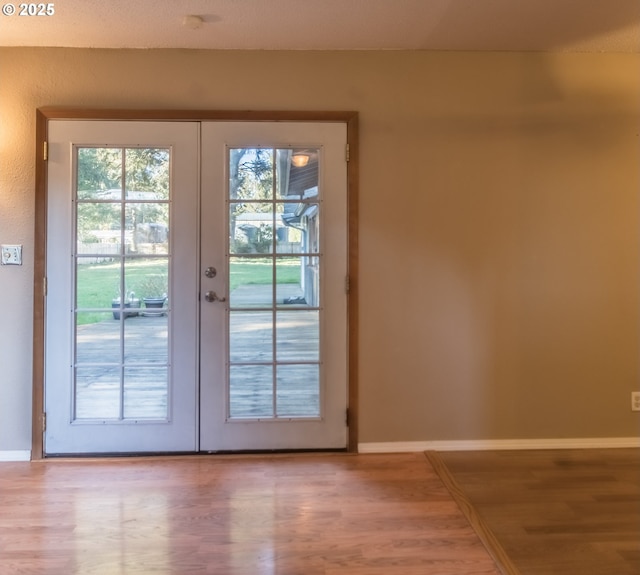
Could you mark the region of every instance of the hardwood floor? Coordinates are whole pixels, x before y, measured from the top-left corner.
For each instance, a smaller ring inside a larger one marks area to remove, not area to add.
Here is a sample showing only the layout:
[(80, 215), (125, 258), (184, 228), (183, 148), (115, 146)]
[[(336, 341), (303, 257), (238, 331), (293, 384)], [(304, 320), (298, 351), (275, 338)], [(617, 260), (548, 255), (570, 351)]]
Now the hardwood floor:
[(43, 461), (31, 463), (0, 463), (0, 574), (5, 575), (119, 575), (123, 574), (320, 575), (500, 575), (499, 570), (426, 458), (422, 453), (386, 455), (324, 454), (255, 456), (196, 456), (190, 457)]
[(640, 575), (640, 449), (587, 449), (580, 450), (500, 451), (486, 452), (441, 452), (435, 455), (446, 467), (464, 497), (468, 500), (521, 575)]

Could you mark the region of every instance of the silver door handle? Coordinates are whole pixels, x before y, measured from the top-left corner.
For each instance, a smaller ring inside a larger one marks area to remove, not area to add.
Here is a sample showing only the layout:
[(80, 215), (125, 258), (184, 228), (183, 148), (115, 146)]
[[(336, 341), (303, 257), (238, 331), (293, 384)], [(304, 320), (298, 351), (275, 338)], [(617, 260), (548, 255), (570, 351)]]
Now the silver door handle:
[(220, 297), (213, 291), (209, 291), (205, 293), (205, 300), (208, 302), (224, 302), (226, 301), (226, 297)]

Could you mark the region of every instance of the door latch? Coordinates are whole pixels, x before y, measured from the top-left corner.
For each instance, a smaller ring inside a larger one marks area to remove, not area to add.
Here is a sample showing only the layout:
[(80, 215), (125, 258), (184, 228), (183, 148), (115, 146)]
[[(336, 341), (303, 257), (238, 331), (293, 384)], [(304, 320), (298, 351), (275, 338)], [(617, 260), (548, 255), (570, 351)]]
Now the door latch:
[(207, 291), (205, 294), (205, 300), (208, 302), (224, 302), (226, 301), (226, 297), (220, 297), (213, 291)]

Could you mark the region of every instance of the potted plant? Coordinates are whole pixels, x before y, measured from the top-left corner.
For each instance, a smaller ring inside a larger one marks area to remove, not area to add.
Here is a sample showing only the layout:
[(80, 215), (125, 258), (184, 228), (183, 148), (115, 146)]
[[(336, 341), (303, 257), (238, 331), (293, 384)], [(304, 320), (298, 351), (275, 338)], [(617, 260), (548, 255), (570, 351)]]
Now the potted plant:
[(164, 307), (167, 300), (168, 284), (168, 278), (166, 274), (147, 274), (138, 284), (138, 288), (142, 296), (145, 308), (142, 314), (145, 316), (158, 316), (164, 314)]

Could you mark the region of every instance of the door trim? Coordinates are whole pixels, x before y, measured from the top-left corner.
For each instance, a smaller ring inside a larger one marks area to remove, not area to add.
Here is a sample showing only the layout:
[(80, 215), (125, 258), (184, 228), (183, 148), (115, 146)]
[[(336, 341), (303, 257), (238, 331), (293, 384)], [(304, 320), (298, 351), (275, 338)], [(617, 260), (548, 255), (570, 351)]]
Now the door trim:
[(45, 417), (44, 413), (45, 345), (45, 316), (47, 228), (47, 168), (46, 145), (48, 138), (48, 121), (54, 119), (75, 120), (192, 121), (338, 122), (346, 124), (348, 152), (347, 173), (347, 216), (348, 220), (347, 241), (348, 291), (347, 295), (348, 397), (347, 423), (348, 427), (348, 452), (356, 452), (358, 443), (358, 235), (359, 148), (358, 113), (354, 111), (284, 111), (174, 110), (96, 109), (44, 107), (36, 109), (35, 190), (34, 239), (33, 362), (32, 421), (32, 460), (44, 459), (44, 443)]

